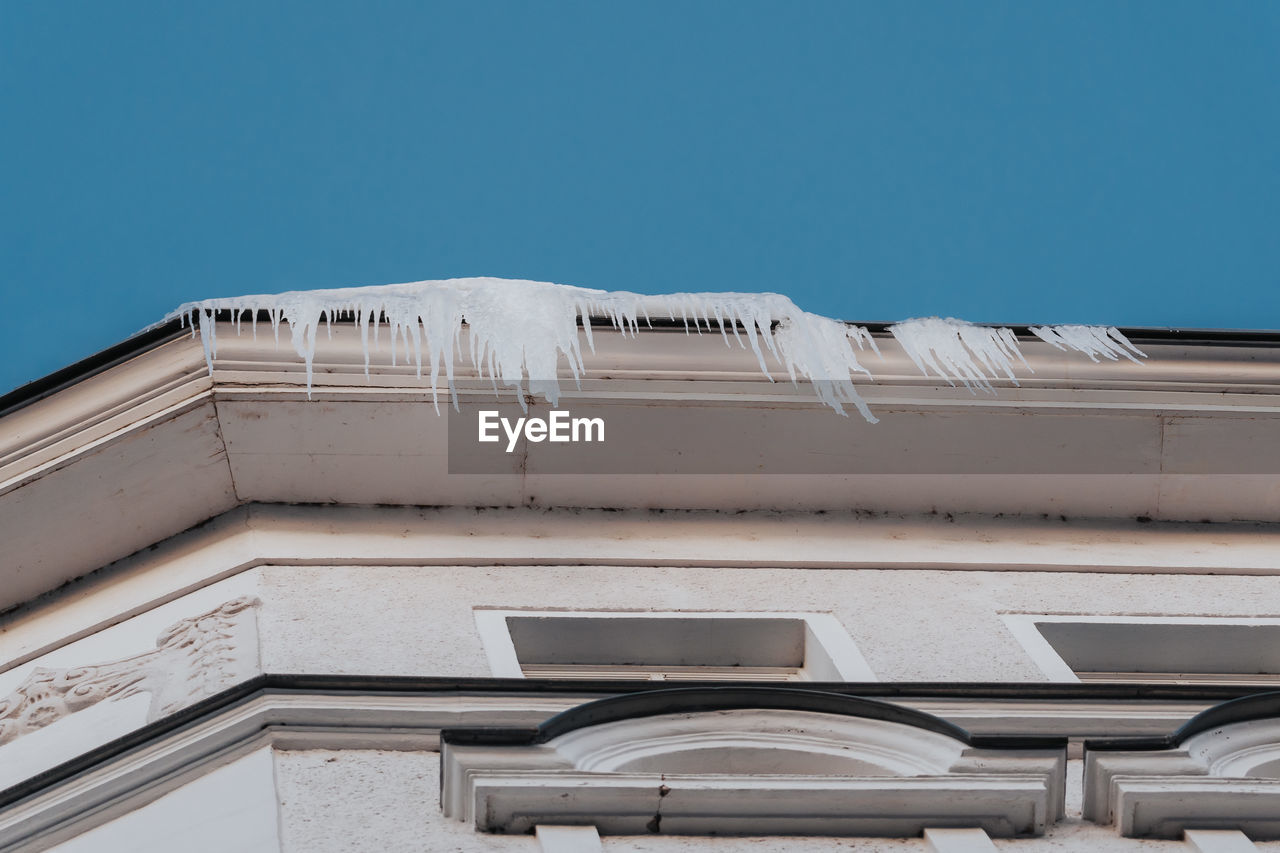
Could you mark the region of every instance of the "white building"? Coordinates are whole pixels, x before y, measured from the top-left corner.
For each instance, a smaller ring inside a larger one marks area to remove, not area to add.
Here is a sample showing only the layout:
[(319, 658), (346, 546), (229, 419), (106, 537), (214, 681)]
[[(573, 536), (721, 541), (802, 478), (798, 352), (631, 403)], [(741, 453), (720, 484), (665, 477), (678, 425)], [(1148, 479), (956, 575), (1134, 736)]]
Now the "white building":
[[(643, 328), (635, 339), (598, 332), (580, 391), (567, 383), (559, 408), (597, 413), (607, 425), (604, 446), (574, 448), (526, 442), (478, 474), (451, 451), (470, 415), (438, 416), (414, 369), (375, 363), (366, 380), (358, 329), (342, 321), (320, 340), (310, 392), (294, 352), (223, 318), (211, 374), (200, 344), (173, 322), (0, 399), (0, 851), (681, 851), (1280, 850), (1280, 723), (1280, 596), (1280, 337), (1239, 333), (1129, 333), (1150, 358), (1139, 364), (1070, 357), (1025, 334), (1020, 347), (1034, 373), (989, 395), (921, 376), (892, 337), (876, 329), (875, 380), (858, 386), (881, 423), (838, 417), (804, 388), (763, 377), (750, 351), (673, 327)], [(456, 384), (463, 403), (492, 401), (490, 381), (463, 370)]]

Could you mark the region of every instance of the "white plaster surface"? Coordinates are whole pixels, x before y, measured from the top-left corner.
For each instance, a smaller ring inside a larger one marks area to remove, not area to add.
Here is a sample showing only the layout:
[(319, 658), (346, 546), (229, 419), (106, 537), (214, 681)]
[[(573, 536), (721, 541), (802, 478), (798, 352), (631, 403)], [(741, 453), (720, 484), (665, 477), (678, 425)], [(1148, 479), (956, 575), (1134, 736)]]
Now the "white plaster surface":
[[(308, 750), (275, 752), (277, 783), (280, 797), (283, 846), (285, 853), (343, 853), (373, 850), (412, 853), (419, 851), (456, 851), (462, 853), (485, 851), (517, 851), (533, 853), (540, 848), (531, 836), (496, 836), (474, 832), (468, 824), (442, 817), (439, 804), (439, 758), (437, 754), (368, 750)], [(862, 853), (902, 853), (929, 850), (924, 839), (762, 837), (603, 836), (604, 853), (681, 853), (695, 850), (716, 853), (817, 853), (845, 849)], [(1095, 851), (1107, 853), (1141, 850), (1156, 853), (1184, 853), (1188, 848), (1182, 841), (1143, 841), (1121, 838), (1112, 828), (1093, 825), (1069, 816), (1042, 838), (994, 840), (995, 849), (1031, 853)], [(1257, 844), (1261, 851), (1280, 851), (1280, 841)]]
[(144, 806), (49, 849), (54, 853), (142, 853), (223, 853), (227, 851), (266, 853), (280, 849), (270, 749), (263, 748), (210, 772)]
[[(613, 566), (635, 571), (644, 566), (782, 569), (1015, 571), (1239, 576), (1280, 574), (1280, 534), (1264, 526), (1079, 523), (1049, 519), (930, 516), (903, 517), (834, 513), (825, 514), (537, 510), (510, 508), (489, 510), (271, 506), (256, 505), (226, 514), (206, 526), (172, 538), (71, 586), (61, 594), (0, 617), (0, 672), (236, 574), (255, 572), (258, 564), (327, 565)], [(1158, 610), (1164, 595), (1155, 595), (1149, 606)]]
[[(179, 619), (203, 612), (238, 595), (255, 594), (263, 600), (256, 614), (264, 672), (483, 677), (492, 675), (475, 620), (475, 608), (779, 612), (829, 613), (844, 627), (876, 674), (883, 680), (1043, 681), (1046, 677), (1006, 624), (1005, 613), (1035, 613), (1260, 617), (1280, 615), (1280, 577), (1055, 572), (667, 567), (623, 566), (384, 566), (268, 565), (246, 571), (173, 600), (0, 674), (0, 694), (8, 695), (34, 667), (76, 666), (129, 656), (153, 647), (160, 631)], [(145, 723), (144, 703), (134, 700), (80, 712), (0, 748), (0, 783), (15, 781)]]
[(537, 853), (540, 848), (534, 836), (495, 836), (476, 833), (470, 825), (443, 817), (439, 803), (439, 754), (374, 750), (307, 750), (275, 752), (275, 762), (284, 853), (414, 853), (429, 851)]
[(474, 620), (473, 608), (623, 610), (807, 611), (832, 613), (842, 624), (882, 680), (1042, 681), (1046, 678), (1001, 618), (1003, 613), (1140, 614), (1246, 616), (1280, 616), (1280, 577), (909, 570), (753, 569), (557, 566), (516, 567), (366, 566), (274, 566), (262, 568), (262, 641), (265, 670), (275, 672), (394, 674), (486, 677), (491, 674)]

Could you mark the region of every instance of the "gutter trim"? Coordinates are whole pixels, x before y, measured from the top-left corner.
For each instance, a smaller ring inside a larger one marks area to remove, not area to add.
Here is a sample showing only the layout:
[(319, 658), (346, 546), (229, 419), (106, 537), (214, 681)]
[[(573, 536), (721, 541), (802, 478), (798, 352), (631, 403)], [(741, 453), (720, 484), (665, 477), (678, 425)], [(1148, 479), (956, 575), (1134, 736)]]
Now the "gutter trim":
[[(0, 418), (168, 342), (191, 331), (182, 319), (176, 317), (152, 326), (112, 346), (19, 387), (0, 396)], [(1187, 329), (1150, 327), (1118, 327), (1119, 331), (1134, 344), (1168, 344), (1186, 346), (1225, 346), (1280, 349), (1280, 330)], [(644, 328), (666, 331), (685, 331), (685, 321), (654, 317)], [(981, 323), (977, 325), (1001, 326), (1011, 329), (1019, 339), (1040, 340), (1030, 332), (1030, 324)], [(875, 336), (890, 337), (889, 327), (896, 324), (887, 322), (845, 323), (850, 326), (862, 326)], [(223, 309), (214, 313), (217, 322), (232, 322), (232, 311)], [(593, 324), (611, 324), (610, 317), (592, 315)], [(258, 322), (270, 322), (269, 312), (259, 311), (257, 317)]]

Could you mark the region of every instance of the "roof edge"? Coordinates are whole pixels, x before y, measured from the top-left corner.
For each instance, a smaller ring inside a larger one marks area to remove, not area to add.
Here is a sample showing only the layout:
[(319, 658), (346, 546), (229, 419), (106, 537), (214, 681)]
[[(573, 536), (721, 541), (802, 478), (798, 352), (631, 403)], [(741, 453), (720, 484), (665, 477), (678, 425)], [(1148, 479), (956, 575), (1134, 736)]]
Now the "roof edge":
[(176, 318), (147, 328), (114, 345), (21, 386), (0, 396), (0, 418), (91, 377), (132, 359), (173, 339), (188, 331), (180, 319)]
[[(0, 396), (0, 418), (133, 358), (185, 334), (191, 334), (191, 327), (179, 316), (151, 326), (112, 346), (18, 387)], [(1116, 327), (1124, 336), (1136, 345), (1147, 343), (1173, 344), (1183, 346), (1220, 346), (1280, 348), (1280, 330), (1253, 330), (1141, 327)], [(892, 322), (843, 322), (850, 326), (860, 326), (877, 336), (889, 336)], [(1030, 330), (1032, 324), (996, 324), (984, 323), (979, 325), (1008, 327), (1019, 339), (1039, 340)], [(655, 318), (646, 325), (654, 330), (685, 329), (684, 321)], [(230, 322), (234, 319), (230, 310), (220, 310), (214, 314), (218, 322)], [(607, 324), (613, 322), (610, 317), (591, 315), (592, 323)], [(259, 311), (257, 321), (270, 322), (269, 312)]]

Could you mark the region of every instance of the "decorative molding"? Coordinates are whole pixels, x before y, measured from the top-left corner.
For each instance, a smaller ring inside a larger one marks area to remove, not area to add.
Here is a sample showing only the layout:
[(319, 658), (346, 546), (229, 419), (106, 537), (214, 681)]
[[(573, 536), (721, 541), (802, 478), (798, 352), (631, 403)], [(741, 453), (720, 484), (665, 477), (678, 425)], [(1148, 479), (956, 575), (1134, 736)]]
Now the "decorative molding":
[(1114, 825), (1123, 836), (1177, 839), (1188, 829), (1239, 830), (1258, 840), (1280, 839), (1280, 717), (1228, 723), (1200, 731), (1162, 749), (1123, 749), (1123, 742), (1113, 742), (1102, 748), (1086, 744), (1084, 818), (1100, 823)]
[[(604, 834), (861, 835), (916, 837), (927, 827), (972, 826), (998, 837), (1040, 835), (1062, 815), (1066, 745), (977, 746), (943, 724), (931, 729), (914, 722), (835, 713), (765, 707), (703, 710), (612, 720), (543, 737), (515, 731), (506, 739), (497, 730), (442, 733), (442, 807), (446, 815), (474, 824), (479, 831), (513, 834), (529, 832), (538, 824), (591, 824)], [(569, 714), (607, 719), (603, 701)], [(558, 728), (550, 721), (538, 730), (549, 734)]]
[(155, 720), (256, 675), (258, 659), (255, 609), (261, 602), (255, 597), (243, 596), (226, 602), (209, 612), (179, 621), (159, 634), (155, 649), (120, 660), (85, 666), (58, 669), (36, 668), (12, 694), (0, 700), (0, 746), (106, 700), (117, 700), (147, 692), (152, 698), (147, 721)]
[[(440, 730), (463, 727), (532, 732), (549, 716), (588, 702), (602, 693), (598, 686), (576, 691), (554, 686), (530, 691), (528, 683), (514, 682), (500, 687), (488, 679), (408, 679), (384, 676), (261, 675), (209, 701), (148, 725), (128, 740), (113, 743), (70, 762), (36, 762), (7, 774), (18, 782), (0, 792), (0, 849), (42, 850), (142, 806), (225, 761), (268, 743), (277, 749), (436, 750)], [(1175, 703), (1153, 700), (1139, 702), (1170, 716), (1153, 718), (1128, 696), (1110, 715), (1099, 710), (1109, 702), (1093, 699), (1034, 700), (1033, 685), (1014, 685), (1029, 692), (1023, 700), (972, 698), (968, 712), (959, 698), (927, 706), (933, 713), (964, 724), (981, 723), (987, 732), (1043, 731), (1042, 724), (1059, 734), (1115, 727), (1124, 732), (1171, 728), (1173, 718), (1190, 714)], [(1096, 838), (1101, 849), (1113, 830), (1086, 825), (1081, 847)], [(974, 821), (949, 821), (949, 827), (974, 827)], [(892, 701), (919, 706), (920, 701), (897, 696)], [(897, 784), (901, 777), (879, 777), (879, 783)], [(1053, 686), (1054, 695), (1078, 692)], [(1018, 750), (991, 750), (1015, 758)], [(884, 684), (866, 686), (871, 690), (892, 690)], [(992, 783), (1009, 782), (1010, 776), (997, 776)], [(1098, 694), (1119, 694), (1108, 686)], [(561, 826), (565, 819), (540, 821)], [(1025, 786), (1014, 793), (1029, 795)]]
[(282, 676), (259, 676), (228, 696), (225, 692), (216, 707), (192, 707), (154, 723), (130, 743), (113, 743), (107, 751), (64, 764), (32, 766), (25, 781), (0, 791), (0, 851), (21, 850), (25, 853), (44, 849), (135, 810), (215, 768), (268, 744), (278, 750), (348, 749), (435, 752), (441, 727), (534, 725), (568, 705), (588, 701), (590, 696), (495, 696), (482, 693), (459, 697), (456, 692), (366, 695), (288, 685)]
[[(12, 397), (7, 404), (35, 403), (7, 413), (0, 446), (0, 491), (24, 490), (0, 520), (7, 551), (0, 586), (0, 611), (27, 605), (44, 594), (244, 502), (322, 501), (366, 505), (518, 505), (535, 493), (541, 506), (573, 503), (569, 479), (511, 480), (510, 492), (488, 477), (475, 484), (421, 473), (444, 463), (425, 449), (444, 440), (442, 423), (415, 420), (424, 393), (412, 367), (379, 368), (366, 380), (358, 330), (341, 322), (321, 345), (326, 370), (316, 375), (314, 398), (325, 406), (293, 406), (306, 400), (301, 365), (286, 363), (270, 338), (224, 336), (219, 364), (209, 378), (199, 341), (182, 337), (151, 347), (89, 378), (76, 371)], [(1051, 347), (1039, 347), (1045, 359), (1026, 352), (1037, 376), (1016, 394), (996, 401), (936, 386), (887, 340), (882, 385), (864, 386), (869, 400), (928, 418), (982, 415), (976, 434), (986, 435), (990, 413), (1004, 410), (1020, 422), (1033, 413), (1049, 426), (1069, 414), (1101, 429), (1093, 448), (1115, 445), (1101, 421), (1118, 415), (1148, 436), (1148, 473), (1119, 478), (1111, 470), (1018, 478), (957, 475), (779, 478), (766, 493), (742, 494), (696, 476), (596, 483), (596, 501), (612, 506), (715, 506), (726, 510), (812, 508), (923, 512), (943, 504), (988, 513), (1060, 513), (1081, 518), (1275, 521), (1272, 503), (1277, 478), (1250, 448), (1266, 446), (1280, 402), (1275, 350), (1256, 339), (1220, 339), (1209, 345), (1154, 344), (1146, 366), (1074, 364), (1064, 373)], [(603, 393), (623, 406), (714, 399), (714, 407), (770, 408), (802, 394), (788, 383), (764, 380), (750, 353), (725, 346), (717, 337), (646, 332), (638, 342), (599, 336), (583, 394)], [(279, 477), (267, 462), (288, 466), (289, 448), (306, 457), (301, 437), (327, 435), (328, 424), (343, 438), (290, 477)], [(252, 414), (254, 430), (281, 449), (273, 460), (244, 450), (244, 442), (227, 438), (238, 427), (237, 412)], [(488, 381), (458, 376), (459, 392), (491, 395)], [(391, 422), (403, 423), (398, 439), (412, 454), (387, 453)], [(361, 459), (369, 477), (346, 477), (325, 466), (354, 464)], [(85, 536), (49, 537), (43, 530), (78, 525)], [(376, 404), (376, 427), (364, 429), (351, 416), (368, 414)], [(385, 455), (387, 467), (374, 472), (367, 466)], [(114, 500), (125, 474), (130, 478), (122, 499)], [(296, 420), (304, 411), (308, 429), (300, 432)], [(859, 546), (844, 551), (855, 559), (866, 551)], [(1248, 568), (1227, 560), (1232, 574)]]

